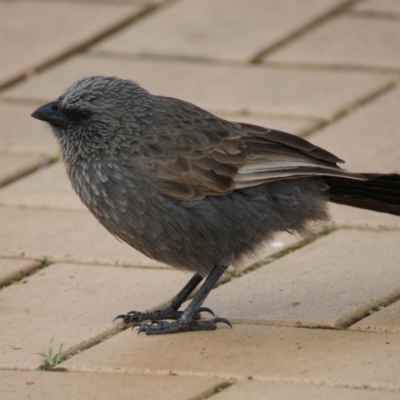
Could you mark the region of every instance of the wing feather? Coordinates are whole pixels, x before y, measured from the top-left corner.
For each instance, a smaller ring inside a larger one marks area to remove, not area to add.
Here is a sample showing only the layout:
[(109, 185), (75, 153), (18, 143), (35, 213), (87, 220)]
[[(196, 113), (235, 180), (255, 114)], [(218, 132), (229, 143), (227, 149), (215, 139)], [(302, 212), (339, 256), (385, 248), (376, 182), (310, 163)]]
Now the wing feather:
[(154, 142), (146, 144), (151, 148), (143, 151), (152, 153), (151, 164), (145, 157), (146, 166), (157, 175), (162, 183), (162, 190), (165, 195), (178, 200), (194, 201), (209, 196), (223, 196), (235, 190), (263, 184), (272, 181), (313, 176), (323, 176), (344, 177), (361, 180), (365, 179), (362, 175), (351, 173), (340, 168), (337, 164), (344, 161), (327, 151), (297, 136), (284, 132), (252, 125), (225, 121), (190, 104), (174, 99), (168, 98), (168, 104), (179, 101), (179, 107), (172, 107), (171, 113), (179, 109), (180, 114), (164, 119), (170, 121), (179, 120), (179, 124), (170, 124), (164, 133), (158, 134)]

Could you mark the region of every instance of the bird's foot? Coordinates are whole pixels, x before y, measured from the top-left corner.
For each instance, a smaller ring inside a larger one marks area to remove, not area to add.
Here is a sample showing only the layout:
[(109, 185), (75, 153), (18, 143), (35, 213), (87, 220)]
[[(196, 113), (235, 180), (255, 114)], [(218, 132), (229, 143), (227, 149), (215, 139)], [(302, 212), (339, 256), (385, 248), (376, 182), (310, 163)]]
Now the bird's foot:
[(217, 323), (224, 323), (232, 328), (231, 323), (227, 319), (218, 317), (211, 320), (203, 321), (191, 320), (184, 319), (182, 318), (172, 322), (162, 321), (153, 321), (152, 324), (141, 324), (135, 325), (139, 328), (138, 333), (144, 332), (148, 335), (156, 335), (167, 334), (185, 331), (196, 331), (211, 330), (215, 330), (217, 326)]
[[(177, 320), (181, 317), (183, 312), (176, 309), (172, 305), (168, 305), (162, 309), (149, 312), (145, 312), (131, 311), (126, 314), (119, 315), (113, 320), (121, 319), (125, 323), (140, 322), (148, 320), (153, 321), (157, 321), (167, 319), (173, 319)], [(197, 310), (193, 317), (193, 320), (197, 320), (201, 318), (201, 312), (207, 312), (214, 316), (215, 316), (212, 310), (206, 307), (202, 307)]]

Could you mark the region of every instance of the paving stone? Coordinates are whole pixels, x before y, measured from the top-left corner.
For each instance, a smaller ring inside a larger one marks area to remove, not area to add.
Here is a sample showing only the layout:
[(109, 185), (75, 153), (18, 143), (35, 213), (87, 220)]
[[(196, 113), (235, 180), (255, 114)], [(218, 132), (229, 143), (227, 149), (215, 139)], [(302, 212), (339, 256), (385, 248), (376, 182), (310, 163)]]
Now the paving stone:
[(300, 2), (293, 0), (279, 2), (272, 0), (237, 0), (233, 2), (229, 0), (204, 0), (200, 2), (196, 0), (185, 0), (171, 5), (132, 25), (95, 46), (96, 50), (136, 54), (150, 54), (233, 60), (249, 60), (259, 52), (271, 46), (315, 19), (334, 9), (345, 2), (336, 0), (304, 0)]
[(46, 162), (45, 158), (43, 156), (31, 154), (29, 155), (18, 155), (14, 154), (0, 153), (0, 186), (13, 180), (20, 176), (30, 172), (34, 170)]
[(295, 326), (327, 326), (332, 327), (346, 325), (363, 316), (367, 310), (400, 296), (400, 271), (398, 267), (400, 256), (400, 250), (398, 244), (400, 240), (400, 232), (378, 232), (355, 230), (339, 230), (250, 273), (223, 285), (214, 290), (207, 300), (206, 305), (219, 315), (224, 317), (235, 323), (247, 323)]
[(250, 381), (248, 382), (239, 382), (217, 394), (212, 398), (216, 400), (254, 400), (265, 399), (266, 393), (269, 399), (280, 400), (302, 399), (315, 400), (335, 400), (339, 399), (346, 400), (371, 400), (398, 399), (398, 393), (370, 390), (363, 390), (352, 388), (342, 388), (325, 386), (303, 385), (299, 385), (287, 383), (275, 383)]
[(36, 262), (27, 260), (10, 259), (4, 258), (0, 258), (0, 285), (6, 284), (11, 281), (19, 278), (31, 272), (36, 268), (40, 266), (40, 264)]
[(0, 205), (5, 205), (35, 207), (64, 209), (81, 210), (81, 212), (87, 208), (80, 202), (79, 198), (72, 189), (71, 185), (63, 166), (60, 161), (39, 170), (34, 173), (11, 184), (0, 190)]
[(0, 103), (0, 122), (1, 126), (0, 133), (0, 152), (4, 152), (32, 154), (42, 155), (49, 158), (55, 158), (59, 156), (59, 153), (56, 141), (52, 136), (49, 128), (42, 124), (38, 124), (30, 115), (36, 107), (40, 105), (22, 104), (14, 103), (10, 104), (4, 103)]
[(7, 400), (36, 399), (48, 400), (52, 399), (65, 400), (107, 400), (111, 398), (117, 400), (131, 399), (152, 400), (156, 398), (167, 400), (182, 400), (206, 398), (225, 380), (214, 378), (184, 377), (172, 376), (134, 375), (95, 373), (91, 374), (83, 373), (59, 373), (32, 371), (0, 371), (0, 387), (3, 395)]
[[(103, 4), (46, 3), (42, 2), (18, 1), (2, 1), (0, 5), (0, 47), (2, 51), (2, 62), (0, 76), (0, 85), (8, 82), (13, 79), (25, 76), (33, 69), (65, 54), (106, 32), (113, 27), (117, 26), (124, 21), (137, 15), (143, 7), (132, 5), (123, 5), (115, 6)], [(88, 15), (90, 15), (90, 25), (88, 21)]]
[(365, 0), (360, 2), (352, 7), (352, 10), (363, 12), (373, 13), (396, 14), (400, 14), (400, 2), (397, 0)]
[[(139, 269), (96, 265), (54, 264), (23, 280), (26, 284), (15, 284), (7, 287), (0, 291), (0, 301), (1, 307), (0, 324), (3, 328), (0, 340), (0, 368), (36, 368), (43, 362), (43, 357), (38, 353), (45, 352), (52, 346), (56, 353), (62, 343), (64, 351), (72, 347), (82, 345), (86, 346), (97, 339), (99, 335), (114, 327), (113, 318), (132, 309), (143, 310), (156, 308), (169, 301), (189, 278), (180, 271)], [(164, 282), (168, 282), (167, 288)]]
[(302, 64), (314, 64), (336, 66), (341, 65), (400, 68), (400, 57), (397, 50), (400, 45), (400, 20), (393, 20), (355, 17), (349, 14), (329, 21), (305, 34), (273, 53), (264, 60), (268, 61)]
[(156, 398), (166, 400), (182, 400), (206, 398), (213, 392), (218, 385), (224, 383), (222, 379), (212, 378), (166, 376), (113, 374), (95, 373), (91, 374), (83, 373), (59, 373), (32, 371), (0, 371), (0, 387), (3, 395), (7, 400), (36, 399), (48, 400), (52, 399), (65, 400), (107, 400), (112, 399), (119, 400), (130, 399), (152, 400)]
[(393, 81), (394, 77), (353, 71), (338, 71), (268, 68), (264, 66), (240, 66), (185, 63), (181, 61), (165, 61), (103, 57), (94, 55), (75, 57), (24, 82), (4, 92), (3, 96), (9, 98), (20, 98), (45, 101), (53, 100), (73, 82), (80, 77), (97, 74), (108, 75), (116, 75), (138, 81), (144, 87), (155, 94), (171, 96), (193, 102), (201, 107), (218, 112), (248, 112), (256, 114), (271, 114), (321, 118), (330, 118), (366, 96), (384, 87)]
[(0, 207), (0, 219), (2, 223), (0, 227), (0, 257), (24, 258), (42, 260), (105, 264), (110, 265), (125, 265), (147, 267), (168, 267), (148, 258), (128, 245), (117, 240), (101, 226), (89, 212), (63, 210), (31, 209), (8, 207)]
[[(367, 387), (400, 390), (399, 376), (400, 372), (400, 336), (382, 333), (347, 332), (343, 331), (264, 326), (256, 325), (236, 325), (232, 330), (228, 327), (220, 326), (216, 331), (198, 332), (156, 336), (137, 335), (128, 330), (60, 364), (69, 370), (122, 372), (159, 371), (190, 375), (194, 373), (200, 375), (245, 378), (249, 377), (296, 382), (309, 382), (333, 385)], [(155, 356), (161, 352), (162, 356)]]
[(398, 216), (382, 213), (354, 208), (352, 207), (334, 204), (330, 204), (330, 210), (331, 220), (325, 224), (328, 226), (352, 228), (352, 227), (361, 228), (386, 229), (393, 229), (400, 230), (400, 219)]
[(308, 138), (311, 142), (323, 147), (346, 161), (342, 166), (347, 169), (358, 172), (365, 172), (400, 173), (400, 135), (398, 127), (400, 126), (400, 115), (398, 111), (398, 105), (400, 101), (400, 89), (395, 89), (383, 95), (377, 99), (337, 122), (329, 126)]
[[(400, 136), (399, 132), (400, 120), (400, 115), (398, 111), (398, 105), (400, 101), (400, 89), (395, 89), (343, 119), (308, 138), (312, 142), (330, 151), (346, 161), (343, 167), (352, 171), (359, 172), (400, 173)], [(336, 224), (350, 226), (382, 226), (400, 228), (400, 218), (391, 215), (356, 209), (354, 208), (335, 205), (331, 207), (333, 220)]]
[(375, 312), (371, 315), (361, 320), (355, 324), (348, 329), (360, 331), (387, 332), (400, 333), (400, 301), (397, 301), (389, 306), (381, 309)]

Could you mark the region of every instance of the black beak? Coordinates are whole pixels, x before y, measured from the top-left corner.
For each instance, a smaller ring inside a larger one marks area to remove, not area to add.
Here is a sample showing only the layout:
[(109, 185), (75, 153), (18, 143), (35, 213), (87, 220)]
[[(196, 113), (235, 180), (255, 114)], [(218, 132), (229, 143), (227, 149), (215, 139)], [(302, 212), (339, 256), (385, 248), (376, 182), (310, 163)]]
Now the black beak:
[(59, 101), (54, 101), (43, 105), (35, 110), (31, 115), (33, 117), (40, 120), (47, 122), (51, 125), (57, 126), (58, 127), (65, 128), (70, 122), (68, 118), (60, 109), (59, 105)]

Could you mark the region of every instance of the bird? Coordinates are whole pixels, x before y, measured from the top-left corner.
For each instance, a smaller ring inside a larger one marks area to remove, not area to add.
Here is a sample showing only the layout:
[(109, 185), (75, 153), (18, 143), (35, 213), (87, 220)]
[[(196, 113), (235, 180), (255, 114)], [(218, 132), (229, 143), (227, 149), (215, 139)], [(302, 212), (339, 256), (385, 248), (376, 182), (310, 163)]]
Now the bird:
[[(191, 279), (163, 308), (153, 311), (130, 311), (115, 318), (132, 324), (150, 336), (187, 331), (215, 330), (219, 322), (233, 327), (227, 318), (215, 317), (214, 312), (202, 304), (229, 265), (238, 263), (282, 231), (306, 235), (312, 224), (329, 219), (327, 204), (331, 202), (400, 216), (400, 174), (358, 173), (346, 171), (338, 165), (344, 160), (302, 138), (279, 130), (243, 123), (224, 120), (186, 101), (152, 94), (133, 81), (111, 76), (88, 76), (77, 80), (56, 99), (38, 108), (30, 115), (49, 124), (61, 150), (61, 156), (73, 188), (83, 203), (100, 223), (113, 235), (151, 258), (179, 269), (193, 272)], [(185, 309), (179, 309), (204, 279), (203, 284)], [(213, 318), (206, 320), (200, 319), (203, 312), (211, 313)]]

